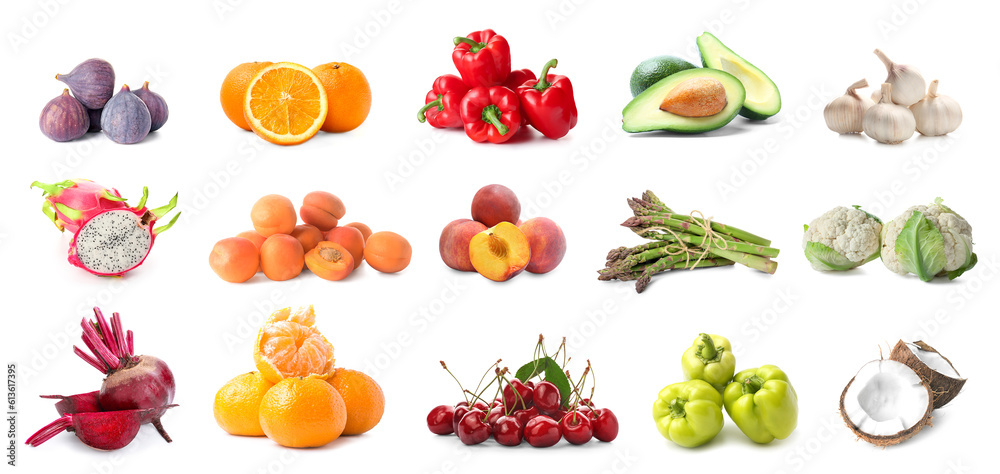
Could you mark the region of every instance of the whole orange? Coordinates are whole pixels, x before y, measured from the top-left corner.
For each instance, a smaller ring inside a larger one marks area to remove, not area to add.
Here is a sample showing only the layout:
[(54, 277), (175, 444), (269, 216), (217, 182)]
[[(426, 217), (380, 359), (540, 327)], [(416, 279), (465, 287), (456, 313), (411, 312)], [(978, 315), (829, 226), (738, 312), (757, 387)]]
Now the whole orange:
[(226, 116), (236, 125), (249, 132), (251, 128), (244, 116), (243, 105), (247, 87), (260, 70), (272, 64), (272, 62), (250, 62), (241, 64), (230, 71), (223, 81), (220, 94), (221, 105)]
[(360, 69), (347, 63), (341, 62), (332, 62), (315, 67), (312, 71), (320, 80), (326, 91), (328, 106), (328, 113), (320, 130), (327, 132), (345, 132), (355, 129), (365, 121), (371, 109), (371, 91), (370, 86), (365, 76)]
[(264, 395), (259, 408), (259, 417), (262, 430), (270, 439), (283, 446), (300, 448), (324, 446), (338, 438), (344, 430), (347, 414), (344, 401), (338, 392), (329, 383), (322, 379), (293, 377), (284, 379), (275, 385)]
[(345, 435), (356, 435), (364, 433), (375, 427), (381, 419), (384, 412), (385, 398), (381, 388), (372, 378), (360, 371), (338, 368), (333, 377), (327, 380), (338, 392), (343, 399), (347, 410), (347, 421), (343, 433)]
[(263, 379), (259, 372), (250, 372), (238, 376), (229, 381), (217, 392), (214, 403), (214, 415), (219, 426), (229, 434), (244, 436), (264, 436), (259, 419), (259, 409), (261, 401), (273, 384)]

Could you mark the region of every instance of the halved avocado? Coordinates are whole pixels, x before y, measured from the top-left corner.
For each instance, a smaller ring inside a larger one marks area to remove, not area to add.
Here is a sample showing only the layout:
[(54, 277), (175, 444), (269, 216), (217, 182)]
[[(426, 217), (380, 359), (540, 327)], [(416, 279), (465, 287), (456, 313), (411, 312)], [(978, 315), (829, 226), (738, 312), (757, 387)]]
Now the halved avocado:
[(704, 67), (725, 71), (737, 77), (742, 83), (746, 90), (746, 99), (740, 114), (749, 119), (756, 120), (763, 120), (778, 113), (781, 107), (781, 101), (778, 89), (774, 82), (759, 69), (735, 53), (710, 33), (706, 32), (697, 38), (697, 43)]
[[(633, 99), (623, 110), (623, 129), (628, 132), (640, 132), (662, 130), (684, 133), (700, 133), (718, 129), (726, 125), (738, 115), (746, 96), (746, 91), (740, 80), (728, 73), (714, 69), (696, 68), (675, 73), (655, 83)], [(674, 114), (660, 109), (663, 100), (671, 90), (680, 84), (694, 78), (710, 78), (719, 81), (726, 91), (726, 105), (721, 111), (713, 115), (704, 117), (688, 117)]]

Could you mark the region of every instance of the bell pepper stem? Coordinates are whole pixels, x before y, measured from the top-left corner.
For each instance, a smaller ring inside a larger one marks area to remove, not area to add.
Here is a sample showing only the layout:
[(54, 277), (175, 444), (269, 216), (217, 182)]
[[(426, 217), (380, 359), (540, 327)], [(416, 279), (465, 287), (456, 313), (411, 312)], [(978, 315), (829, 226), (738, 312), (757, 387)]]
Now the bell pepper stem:
[(486, 46), (486, 44), (474, 41), (466, 37), (455, 37), (453, 41), (456, 46), (463, 43), (470, 45), (470, 53), (476, 53), (482, 49)]
[(444, 109), (442, 100), (443, 96), (442, 94), (438, 94), (438, 96), (436, 100), (429, 102), (418, 111), (418, 121), (423, 124), (426, 120), (426, 112), (433, 107), (437, 107), (439, 111), (443, 111)]
[(718, 351), (711, 337), (708, 334), (702, 333), (698, 336), (700, 336), (703, 346), (700, 351), (700, 355), (702, 359), (707, 360), (712, 360), (716, 358)]
[(496, 104), (491, 104), (483, 109), (482, 114), (482, 120), (491, 124), (499, 131), (501, 135), (506, 135), (510, 129), (506, 125), (501, 122), (500, 117), (501, 113), (499, 108)]
[(754, 375), (747, 378), (742, 382), (744, 394), (753, 394), (760, 390), (764, 382), (764, 379), (757, 375)]
[(549, 69), (556, 67), (558, 62), (557, 59), (550, 59), (544, 66), (537, 82), (533, 87), (535, 90), (543, 91), (551, 86), (551, 83), (548, 82), (547, 77)]
[(682, 418), (686, 416), (686, 412), (684, 408), (687, 400), (678, 398), (675, 398), (670, 402), (669, 407), (671, 414), (672, 418)]

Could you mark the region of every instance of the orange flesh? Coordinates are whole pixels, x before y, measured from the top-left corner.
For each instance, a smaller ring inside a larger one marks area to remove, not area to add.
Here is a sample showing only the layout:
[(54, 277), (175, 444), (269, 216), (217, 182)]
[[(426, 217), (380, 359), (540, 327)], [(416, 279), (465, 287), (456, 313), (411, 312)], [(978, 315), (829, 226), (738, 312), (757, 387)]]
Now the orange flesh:
[(714, 115), (722, 111), (727, 105), (726, 91), (722, 83), (715, 79), (699, 77), (683, 81), (671, 90), (663, 100), (660, 106), (661, 110), (685, 117), (704, 117)]
[(312, 127), (321, 114), (320, 96), (313, 80), (299, 71), (285, 68), (278, 68), (266, 72), (252, 89), (250, 106), (254, 116), (258, 118), (262, 127), (278, 135), (298, 135), (304, 133)]

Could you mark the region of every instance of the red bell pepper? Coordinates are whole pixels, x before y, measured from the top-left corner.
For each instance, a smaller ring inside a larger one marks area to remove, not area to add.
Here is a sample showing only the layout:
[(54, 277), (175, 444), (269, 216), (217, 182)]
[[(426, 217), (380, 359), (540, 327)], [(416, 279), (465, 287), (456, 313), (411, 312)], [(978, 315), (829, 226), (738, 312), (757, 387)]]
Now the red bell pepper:
[(482, 86), (489, 87), (502, 84), (507, 78), (511, 69), (511, 62), (509, 45), (504, 37), (496, 34), (492, 29), (470, 33), (467, 37), (458, 37), (454, 38), (455, 47), (453, 51), (452, 59), (463, 80), (470, 88)]
[(517, 88), (528, 81), (536, 81), (537, 78), (532, 70), (528, 69), (519, 69), (511, 71), (507, 79), (503, 82), (503, 86), (516, 91)]
[(519, 100), (516, 93), (507, 88), (500, 86), (492, 87), (477, 87), (470, 90), (463, 99), (460, 107), (461, 115), (466, 133), (473, 141), (480, 142), (502, 143), (513, 137), (520, 127), (521, 119)]
[(527, 81), (516, 89), (522, 105), (522, 113), (526, 115), (530, 124), (545, 136), (551, 139), (557, 139), (566, 135), (577, 123), (578, 116), (570, 80), (566, 76), (547, 74), (550, 68), (556, 67), (558, 61), (554, 59), (546, 63), (538, 81)]
[(435, 80), (425, 99), (425, 106), (418, 111), (418, 121), (422, 123), (426, 121), (435, 128), (462, 128), (464, 124), (459, 109), (462, 99), (470, 88), (463, 82), (461, 78), (452, 74), (444, 74)]

